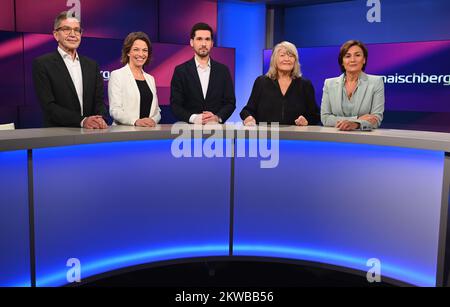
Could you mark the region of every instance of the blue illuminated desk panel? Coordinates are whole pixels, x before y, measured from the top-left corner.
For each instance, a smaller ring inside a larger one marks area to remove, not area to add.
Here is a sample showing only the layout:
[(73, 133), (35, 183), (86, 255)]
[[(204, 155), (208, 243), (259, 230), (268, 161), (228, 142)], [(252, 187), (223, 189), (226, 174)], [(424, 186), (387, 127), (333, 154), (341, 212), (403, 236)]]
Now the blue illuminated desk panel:
[[(375, 258), (380, 261), (382, 278), (394, 283), (427, 286), (442, 285), (444, 276), (450, 173), (450, 134), (379, 129), (371, 132), (338, 132), (334, 128), (314, 127), (281, 127), (276, 134), (265, 128), (251, 129), (228, 125), (222, 134), (187, 126), (194, 139), (188, 140), (168, 124), (154, 128), (112, 127), (102, 132), (71, 128), (33, 129), (0, 132), (0, 286), (60, 286), (68, 283), (69, 259), (79, 259), (81, 266), (81, 278), (86, 279), (113, 271), (171, 260), (217, 257), (248, 257), (320, 265), (361, 274), (369, 270), (368, 260)], [(193, 157), (174, 155), (174, 143), (186, 139), (182, 151)], [(267, 150), (276, 148), (271, 157), (276, 163), (269, 168), (261, 168), (263, 161), (268, 161)], [(204, 149), (214, 141), (215, 157)], [(264, 135), (272, 136), (267, 145)]]

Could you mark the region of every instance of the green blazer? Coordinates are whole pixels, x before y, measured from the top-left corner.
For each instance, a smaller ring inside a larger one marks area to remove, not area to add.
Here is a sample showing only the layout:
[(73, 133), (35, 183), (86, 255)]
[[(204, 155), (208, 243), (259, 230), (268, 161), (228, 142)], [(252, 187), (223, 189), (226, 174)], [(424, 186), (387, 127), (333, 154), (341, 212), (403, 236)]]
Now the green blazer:
[[(359, 78), (360, 83), (353, 99), (356, 104), (351, 117), (345, 117), (342, 108), (342, 101), (344, 82), (344, 73), (338, 77), (326, 79), (324, 83), (323, 93), (321, 107), (321, 120), (324, 126), (330, 126), (334, 127), (339, 120), (347, 120), (359, 123), (362, 130), (368, 130), (379, 127), (383, 118), (384, 106), (385, 101), (384, 94), (384, 82), (382, 77), (373, 75), (369, 75), (362, 72)], [(358, 115), (371, 114), (376, 116), (378, 120), (376, 125), (372, 125), (367, 121), (358, 119)]]

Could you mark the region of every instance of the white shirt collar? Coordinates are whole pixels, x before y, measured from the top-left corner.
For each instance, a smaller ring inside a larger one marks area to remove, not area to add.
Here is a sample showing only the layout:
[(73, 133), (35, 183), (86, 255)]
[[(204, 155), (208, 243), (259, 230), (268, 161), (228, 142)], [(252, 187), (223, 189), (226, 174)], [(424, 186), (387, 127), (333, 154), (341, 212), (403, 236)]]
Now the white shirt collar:
[[(71, 55), (70, 55), (64, 51), (61, 47), (57, 46), (59, 47), (57, 49), (60, 54), (64, 60), (67, 59), (71, 60), (72, 61), (73, 61)], [(77, 51), (76, 54), (75, 60), (78, 61), (79, 61), (79, 57)]]
[[(196, 67), (199, 68), (200, 66), (200, 65), (199, 61), (198, 61), (196, 56), (194, 56)], [(211, 60), (209, 57), (207, 65), (209, 67), (211, 67)]]

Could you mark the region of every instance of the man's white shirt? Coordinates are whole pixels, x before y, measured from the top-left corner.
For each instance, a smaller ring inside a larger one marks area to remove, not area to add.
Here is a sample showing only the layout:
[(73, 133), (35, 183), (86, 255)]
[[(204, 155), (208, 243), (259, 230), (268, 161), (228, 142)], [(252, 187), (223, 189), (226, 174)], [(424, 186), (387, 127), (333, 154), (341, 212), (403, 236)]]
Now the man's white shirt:
[[(206, 98), (207, 90), (208, 88), (211, 70), (211, 62), (209, 58), (207, 63), (206, 67), (202, 67), (197, 59), (197, 57), (194, 57), (197, 70), (201, 85), (203, 96), (205, 100)], [(196, 123), (195, 121), (197, 117), (202, 114), (192, 114), (189, 119), (190, 124), (191, 123)]]
[[(82, 73), (80, 61), (78, 54), (77, 53), (74, 61), (71, 56), (59, 47), (57, 49), (63, 59), (71, 77), (80, 103), (81, 113), (80, 115), (83, 116), (83, 86)], [(82, 124), (84, 120), (80, 123)]]

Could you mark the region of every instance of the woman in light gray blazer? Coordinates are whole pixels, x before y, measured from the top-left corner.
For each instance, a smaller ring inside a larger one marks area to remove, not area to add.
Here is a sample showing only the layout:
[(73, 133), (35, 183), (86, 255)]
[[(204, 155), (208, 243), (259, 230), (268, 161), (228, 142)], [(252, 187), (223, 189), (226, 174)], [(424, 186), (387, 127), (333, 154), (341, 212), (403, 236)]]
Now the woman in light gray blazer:
[(146, 127), (155, 127), (161, 118), (156, 89), (155, 80), (152, 76), (143, 71), (143, 67), (150, 62), (151, 54), (151, 44), (147, 35), (142, 32), (132, 32), (126, 37), (122, 50), (122, 63), (125, 66), (120, 69), (113, 71), (110, 78), (108, 88), (109, 104), (110, 114), (114, 120), (114, 124), (131, 125)]
[(324, 84), (321, 108), (321, 120), (324, 126), (335, 127), (341, 130), (347, 131), (352, 130), (369, 130), (379, 127), (383, 118), (384, 106), (385, 101), (384, 94), (384, 83), (382, 77), (363, 73), (367, 63), (368, 54), (368, 50), (361, 41), (351, 40), (342, 45), (338, 59), (343, 74), (335, 78), (326, 79)]

